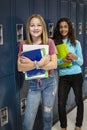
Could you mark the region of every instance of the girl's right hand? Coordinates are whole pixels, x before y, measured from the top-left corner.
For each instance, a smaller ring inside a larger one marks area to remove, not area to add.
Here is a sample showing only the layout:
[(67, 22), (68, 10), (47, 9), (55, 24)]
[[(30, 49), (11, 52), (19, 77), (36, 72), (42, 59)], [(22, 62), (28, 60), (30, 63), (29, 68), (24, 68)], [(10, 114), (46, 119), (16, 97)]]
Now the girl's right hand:
[(30, 59), (26, 57), (22, 56), (20, 58), (20, 62), (24, 64), (31, 64), (33, 61)]
[(65, 62), (71, 63), (72, 61), (73, 60), (66, 58), (68, 57), (66, 57), (62, 59), (64, 63)]

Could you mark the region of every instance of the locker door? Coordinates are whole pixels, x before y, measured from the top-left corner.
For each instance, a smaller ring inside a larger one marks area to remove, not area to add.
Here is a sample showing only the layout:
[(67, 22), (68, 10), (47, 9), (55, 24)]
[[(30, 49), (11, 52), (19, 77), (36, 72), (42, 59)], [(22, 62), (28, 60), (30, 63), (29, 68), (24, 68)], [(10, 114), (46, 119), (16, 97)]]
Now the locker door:
[[(84, 12), (85, 14), (84, 9), (84, 4), (83, 3), (79, 1), (78, 3), (77, 1), (77, 11), (76, 9), (77, 13), (77, 17), (76, 15), (77, 19), (77, 32), (76, 30), (77, 34), (77, 38), (81, 43), (82, 50), (83, 56), (84, 59), (84, 48), (85, 50), (84, 41)], [(84, 66), (82, 66), (82, 71), (84, 74)]]
[(71, 5), (70, 6), (71, 10), (70, 13), (70, 17), (74, 27), (76, 33), (76, 2), (75, 1), (71, 1)]
[(43, 18), (45, 15), (45, 7), (44, 4), (45, 6), (45, 1), (44, 0), (40, 1), (42, 0), (36, 0), (38, 1), (33, 0), (33, 6), (34, 4), (33, 8), (33, 12), (31, 13), (40, 14)]
[(16, 105), (17, 107), (16, 94), (14, 83), (15, 85), (14, 80), (14, 76), (6, 76), (8, 77), (0, 78), (0, 91), (1, 89), (0, 94), (0, 130), (19, 130), (18, 126), (17, 117), (17, 110), (18, 112)]
[(84, 7), (84, 13), (85, 11), (84, 16), (84, 22), (85, 20), (84, 25), (84, 38), (83, 36), (84, 40), (83, 39), (84, 43), (83, 42), (84, 46), (84, 74), (83, 72), (84, 78), (83, 91), (83, 96), (84, 98), (87, 97), (87, 86), (86, 88), (87, 84), (87, 14), (86, 16), (87, 12), (87, 2), (85, 2)]
[(81, 43), (83, 51), (84, 51), (83, 37), (84, 35), (84, 4), (79, 1), (78, 3), (77, 1), (77, 17), (76, 15), (77, 19), (77, 36)]
[(0, 91), (1, 89), (0, 94), (0, 130), (18, 130), (18, 124), (16, 115), (17, 115), (16, 93), (14, 73), (14, 55), (13, 57), (14, 50), (14, 46), (12, 41), (13, 37), (12, 28), (12, 12), (11, 3), (12, 5), (11, 0), (4, 1), (6, 0), (1, 0), (0, 3)]
[(16, 20), (16, 24), (23, 24), (21, 23), (25, 24), (26, 20), (26, 19), (29, 15), (29, 0), (24, 0), (26, 1), (21, 0), (23, 1), (19, 0), (14, 0), (16, 1), (15, 8), (16, 8), (15, 12)]
[(84, 39), (84, 45), (85, 43), (84, 48), (85, 48), (84, 53), (84, 66), (87, 67), (87, 14), (86, 16), (87, 10), (87, 1), (85, 4), (85, 10), (84, 8), (85, 15), (84, 13), (85, 16), (84, 21), (85, 19), (84, 28), (84, 34), (85, 32)]
[(11, 11), (10, 0), (6, 1), (5, 0), (1, 0), (0, 3), (0, 58), (1, 56), (0, 61), (0, 77), (3, 77), (7, 75), (13, 74), (13, 49), (11, 39)]
[(68, 0), (61, 0), (61, 10), (60, 14), (61, 12), (61, 17), (69, 17), (69, 5)]
[[(31, 8), (29, 8), (30, 4), (30, 1), (28, 0), (22, 1), (24, 0), (20, 1), (22, 0), (15, 0), (15, 31), (16, 31), (15, 35), (15, 39), (16, 47), (15, 52), (16, 50), (18, 55), (18, 48), (21, 41), (25, 39), (25, 25), (26, 21), (29, 16), (29, 12)], [(22, 126), (22, 123), (24, 115), (26, 102), (27, 90), (27, 81), (24, 80), (24, 74), (17, 71), (17, 67), (16, 69), (16, 77), (17, 75), (16, 80), (16, 84), (17, 90), (16, 88), (17, 94), (17, 98), (19, 110), (18, 109), (19, 114), (18, 112), (18, 117), (20, 117), (19, 120), (19, 130), (21, 130)], [(17, 54), (16, 57), (17, 59)]]
[(87, 36), (86, 27), (87, 15), (86, 17), (87, 7), (87, 2), (84, 4), (80, 2), (79, 2), (77, 10), (77, 16), (80, 16), (78, 17), (77, 17), (78, 25), (77, 23), (78, 28), (77, 35), (78, 35), (78, 39), (80, 40), (82, 47), (84, 62), (84, 63), (82, 67), (84, 81), (83, 86), (83, 97), (84, 99), (87, 95), (87, 87), (86, 89), (87, 83), (87, 63), (86, 65), (87, 59), (87, 50), (86, 52), (87, 46), (87, 41), (86, 43), (87, 39), (86, 41)]
[(45, 4), (44, 8), (45, 6), (45, 21), (47, 26), (48, 34), (48, 35), (51, 39), (53, 36), (54, 27), (56, 23), (58, 18), (58, 13), (60, 13), (56, 10), (58, 10), (58, 1), (46, 1)]
[(58, 3), (58, 1), (54, 1), (50, 0), (52, 1), (46, 1), (46, 6), (45, 4), (46, 8), (45, 14), (46, 12), (45, 16), (46, 14), (46, 18), (48, 21), (48, 23), (55, 23), (57, 21), (58, 15), (57, 9)]

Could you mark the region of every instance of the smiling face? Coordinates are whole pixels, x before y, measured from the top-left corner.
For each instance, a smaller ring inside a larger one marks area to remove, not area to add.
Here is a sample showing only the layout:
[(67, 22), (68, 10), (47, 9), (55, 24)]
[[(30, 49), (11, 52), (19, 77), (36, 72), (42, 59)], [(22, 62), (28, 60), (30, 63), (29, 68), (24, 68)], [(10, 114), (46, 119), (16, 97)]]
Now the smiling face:
[(43, 29), (41, 21), (37, 18), (32, 18), (30, 22), (29, 30), (30, 34), (32, 36), (32, 40), (34, 38), (40, 38), (42, 33)]
[(61, 34), (63, 38), (68, 38), (69, 28), (68, 24), (66, 23), (68, 22), (63, 21), (61, 23), (60, 21), (59, 28), (60, 34)]

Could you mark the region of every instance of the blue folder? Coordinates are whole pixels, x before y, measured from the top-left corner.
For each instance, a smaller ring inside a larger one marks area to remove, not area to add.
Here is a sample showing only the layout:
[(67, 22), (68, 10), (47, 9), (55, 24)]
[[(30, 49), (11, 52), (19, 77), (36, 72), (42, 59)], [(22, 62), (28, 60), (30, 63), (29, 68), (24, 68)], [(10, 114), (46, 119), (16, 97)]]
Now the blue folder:
[[(25, 74), (25, 79), (27, 80), (32, 79), (43, 78), (48, 77), (48, 72), (46, 70), (40, 69), (34, 69), (32, 70), (26, 71)], [(44, 54), (45, 56), (45, 49), (43, 48), (44, 49), (39, 49), (28, 51), (22, 53), (22, 55), (32, 60), (32, 61), (36, 61), (34, 60), (39, 61), (40, 61), (40, 60), (43, 56)]]

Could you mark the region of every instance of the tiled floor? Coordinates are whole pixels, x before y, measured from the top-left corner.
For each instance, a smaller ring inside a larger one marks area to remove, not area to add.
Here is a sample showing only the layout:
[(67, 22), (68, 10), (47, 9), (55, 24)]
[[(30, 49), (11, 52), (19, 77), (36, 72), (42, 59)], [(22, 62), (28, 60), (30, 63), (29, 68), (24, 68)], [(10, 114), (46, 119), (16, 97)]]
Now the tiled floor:
[[(76, 107), (67, 115), (68, 125), (67, 130), (74, 130), (75, 126), (74, 124), (75, 124), (76, 108)], [(83, 123), (82, 130), (87, 130), (87, 99), (85, 100), (84, 101), (84, 118)], [(61, 130), (60, 127), (59, 121), (53, 126), (52, 130)]]

